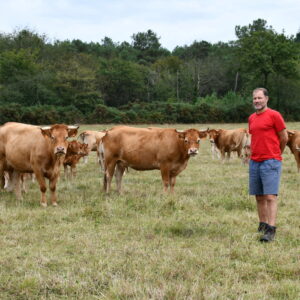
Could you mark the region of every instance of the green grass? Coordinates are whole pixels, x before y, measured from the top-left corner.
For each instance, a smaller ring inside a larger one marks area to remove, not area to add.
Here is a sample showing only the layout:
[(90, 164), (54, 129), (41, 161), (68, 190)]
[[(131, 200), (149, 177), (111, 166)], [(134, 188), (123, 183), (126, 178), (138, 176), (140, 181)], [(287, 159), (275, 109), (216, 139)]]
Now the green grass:
[[(58, 207), (41, 208), (39, 204), (40, 194), (37, 183), (32, 183), (23, 200), (17, 201), (12, 193), (0, 192), (0, 299), (300, 299), (300, 222), (299, 189), (300, 176), (297, 172), (295, 161), (289, 150), (285, 150), (278, 214), (278, 229), (276, 240), (269, 244), (260, 244), (256, 233), (258, 222), (254, 197), (248, 197), (248, 169), (236, 158), (223, 165), (217, 160), (211, 160), (209, 141), (202, 141), (199, 156), (190, 159), (187, 169), (178, 176), (174, 195), (163, 193), (159, 171), (138, 172), (131, 169), (124, 177), (122, 195), (116, 194), (114, 182), (112, 192), (106, 196), (102, 191), (102, 175), (93, 152), (87, 164), (79, 163), (77, 177), (71, 184), (61, 178), (58, 185)], [(177, 125), (177, 128), (230, 128), (245, 127), (245, 124), (194, 125)], [(300, 129), (300, 123), (288, 123), (288, 129)], [(82, 129), (100, 129), (108, 126), (82, 126)]]

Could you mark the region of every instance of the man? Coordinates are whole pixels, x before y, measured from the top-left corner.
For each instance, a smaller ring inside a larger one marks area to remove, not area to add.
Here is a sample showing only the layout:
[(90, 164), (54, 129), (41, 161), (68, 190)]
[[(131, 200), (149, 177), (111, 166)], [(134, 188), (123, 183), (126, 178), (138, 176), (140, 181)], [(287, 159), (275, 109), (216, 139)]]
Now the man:
[(253, 105), (256, 111), (250, 116), (248, 121), (249, 125), (249, 131), (251, 135), (251, 158), (249, 166), (249, 193), (256, 196), (257, 207), (259, 220), (259, 225), (258, 230), (262, 235), (259, 241), (268, 242), (274, 239), (276, 231), (277, 199), (281, 173), (282, 155), (288, 139), (285, 123), (280, 113), (267, 107), (268, 99), (268, 91), (264, 88), (258, 88), (253, 91)]

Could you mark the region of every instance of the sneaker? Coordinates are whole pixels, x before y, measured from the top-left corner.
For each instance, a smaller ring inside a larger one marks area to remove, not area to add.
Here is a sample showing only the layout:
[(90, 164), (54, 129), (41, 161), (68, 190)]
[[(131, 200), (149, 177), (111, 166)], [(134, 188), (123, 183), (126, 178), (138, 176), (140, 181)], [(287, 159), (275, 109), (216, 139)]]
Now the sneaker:
[(264, 222), (260, 222), (258, 228), (258, 232), (261, 233), (265, 233), (265, 232), (269, 225), (268, 224)]
[(261, 242), (269, 242), (273, 240), (274, 240), (275, 235), (276, 231), (276, 227), (274, 226), (267, 225), (269, 226), (266, 229), (264, 234), (260, 239)]

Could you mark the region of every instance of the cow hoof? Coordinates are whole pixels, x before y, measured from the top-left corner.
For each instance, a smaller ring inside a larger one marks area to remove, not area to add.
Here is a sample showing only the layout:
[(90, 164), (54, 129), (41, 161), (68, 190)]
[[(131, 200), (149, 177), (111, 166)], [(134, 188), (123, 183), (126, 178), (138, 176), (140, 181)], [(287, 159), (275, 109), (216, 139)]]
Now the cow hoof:
[(53, 202), (52, 205), (53, 206), (55, 207), (58, 206), (57, 202)]
[(41, 206), (43, 207), (47, 207), (47, 203), (41, 202)]

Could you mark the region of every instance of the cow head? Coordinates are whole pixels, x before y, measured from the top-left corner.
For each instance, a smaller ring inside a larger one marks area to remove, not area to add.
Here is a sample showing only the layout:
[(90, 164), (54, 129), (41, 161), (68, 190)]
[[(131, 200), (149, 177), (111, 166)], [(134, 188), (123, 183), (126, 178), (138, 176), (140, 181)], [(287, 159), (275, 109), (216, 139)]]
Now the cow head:
[(50, 139), (50, 142), (53, 148), (54, 154), (57, 155), (65, 155), (67, 151), (68, 145), (69, 144), (68, 139), (70, 137), (74, 137), (77, 133), (78, 127), (80, 126), (69, 126), (62, 124), (55, 124), (55, 125), (43, 127), (40, 128), (43, 135), (44, 136)]
[(294, 150), (300, 152), (300, 131), (292, 130), (287, 130), (288, 138), (287, 144), (290, 148), (293, 153)]
[(80, 145), (82, 145), (78, 142), (73, 140), (74, 141), (69, 142), (67, 150), (68, 155), (69, 154), (79, 154), (80, 149)]
[[(295, 131), (293, 130), (287, 130), (288, 137), (287, 146), (290, 146), (288, 147), (292, 148), (292, 140), (293, 140), (295, 135)], [(292, 149), (291, 150), (292, 152)]]
[(189, 130), (182, 131), (176, 130), (177, 133), (180, 139), (183, 139), (184, 143), (184, 147), (186, 151), (189, 156), (194, 156), (198, 154), (199, 144), (200, 146), (200, 140), (206, 137), (207, 135), (207, 131), (202, 131), (195, 129), (187, 129)]
[(89, 154), (88, 144), (83, 144), (85, 143), (81, 144), (80, 145), (80, 149), (79, 153), (81, 156), (85, 156)]
[(77, 141), (73, 141), (69, 142), (67, 150), (68, 155), (79, 155), (83, 156), (88, 155), (88, 144), (81, 143)]
[(215, 143), (216, 140), (219, 135), (221, 130), (219, 128), (218, 130), (214, 129), (207, 129), (207, 133), (209, 137), (210, 143), (213, 143), (211, 144)]

